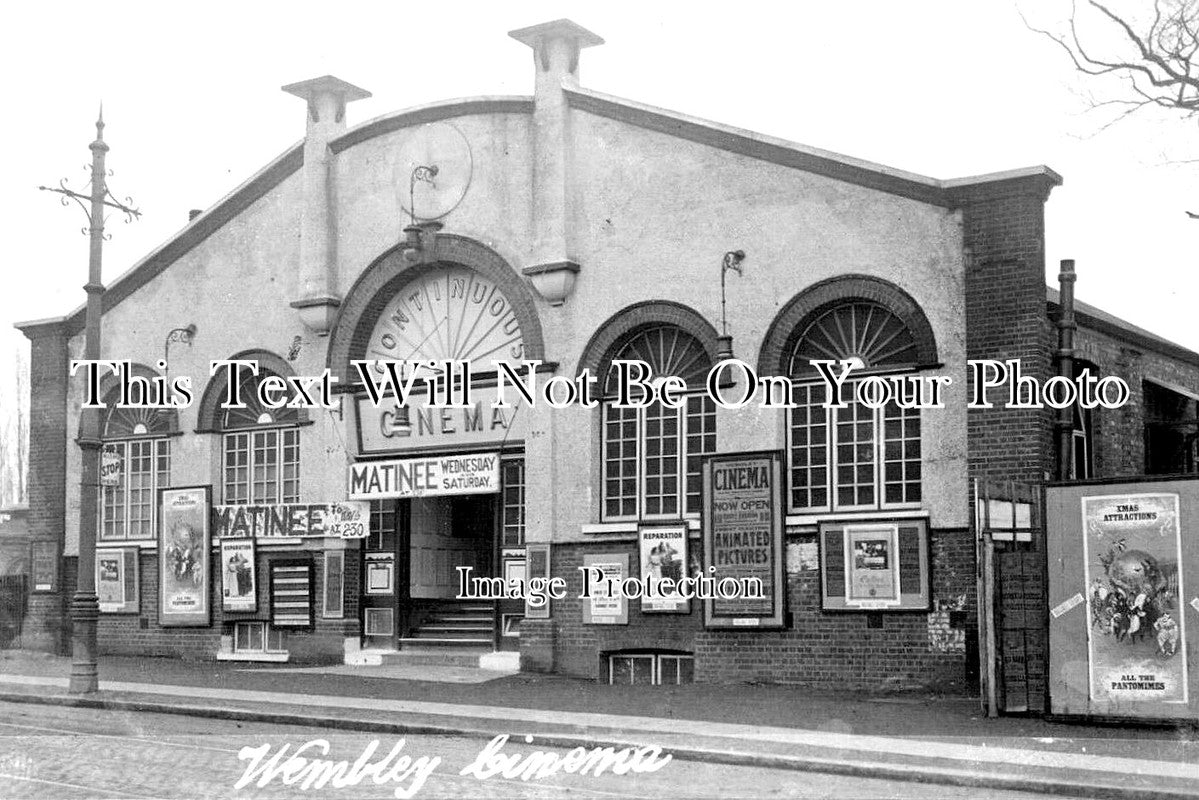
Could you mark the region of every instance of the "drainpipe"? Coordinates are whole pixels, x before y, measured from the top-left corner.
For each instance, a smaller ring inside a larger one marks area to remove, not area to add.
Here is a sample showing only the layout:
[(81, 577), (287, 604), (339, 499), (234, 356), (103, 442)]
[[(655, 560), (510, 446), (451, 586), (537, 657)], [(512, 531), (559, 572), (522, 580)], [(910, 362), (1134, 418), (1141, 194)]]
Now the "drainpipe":
[[(1058, 344), (1057, 355), (1058, 374), (1072, 381), (1074, 377), (1074, 334), (1077, 327), (1074, 311), (1074, 287), (1076, 280), (1074, 260), (1068, 259), (1060, 261), (1059, 286)], [(1071, 405), (1059, 410), (1056, 423), (1057, 453), (1057, 479), (1064, 481), (1070, 478), (1072, 453), (1073, 419), (1074, 410)]]

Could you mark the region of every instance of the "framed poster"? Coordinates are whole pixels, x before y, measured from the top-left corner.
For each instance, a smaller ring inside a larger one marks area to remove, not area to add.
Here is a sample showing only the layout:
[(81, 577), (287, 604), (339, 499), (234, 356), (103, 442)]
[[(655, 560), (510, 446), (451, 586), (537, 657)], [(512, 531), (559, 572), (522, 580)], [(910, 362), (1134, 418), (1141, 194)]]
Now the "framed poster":
[(819, 527), (819, 564), (821, 571), (822, 607), (826, 611), (930, 610), (929, 552), (927, 522), (923, 519), (853, 522), (822, 522)]
[(222, 539), (220, 543), (220, 562), (222, 581), (222, 610), (228, 612), (253, 612), (257, 610), (257, 592), (255, 546), (253, 539)]
[(313, 570), (311, 559), (282, 559), (269, 562), (270, 623), (274, 628), (311, 629), (314, 623)]
[(211, 583), (210, 566), (210, 485), (159, 489), (159, 529), (158, 533), (159, 579), (159, 624), (164, 627), (177, 626), (207, 626), (210, 621), (210, 595)]
[(135, 614), (139, 612), (139, 589), (138, 548), (114, 548), (102, 547), (96, 549), (95, 560), (95, 584), (100, 613), (125, 614)]
[(845, 570), (848, 577), (846, 597), (847, 605), (858, 608), (882, 608), (899, 604), (898, 525), (846, 526), (847, 543), (844, 549)]
[(323, 618), (335, 618), (339, 619), (344, 617), (345, 550), (327, 550), (324, 555), (323, 606), (322, 614)]
[(57, 542), (51, 541), (36, 541), (31, 543), (30, 563), (31, 567), (31, 583), (33, 592), (54, 592), (58, 591), (59, 575), (59, 554)]
[(740, 589), (735, 596), (704, 600), (704, 623), (708, 628), (780, 628), (784, 626), (784, 558), (782, 496), (782, 456), (780, 450), (713, 455), (703, 460), (703, 488), (704, 577), (711, 576), (720, 584), (726, 579), (734, 580)]
[(373, 595), (390, 595), (395, 593), (395, 557), (391, 554), (366, 554), (365, 559), (365, 580), (366, 594)]
[(583, 624), (628, 625), (628, 601), (619, 587), (629, 574), (629, 557), (627, 553), (620, 554), (583, 554), (583, 565), (590, 577), (590, 585), (585, 584), (588, 596), (582, 598), (583, 607)]
[(1088, 634), (1089, 690), (1091, 700), (1119, 704), (1153, 701), (1184, 704), (1188, 703), (1188, 682), (1183, 581), (1179, 495), (1172, 492), (1082, 497), (1081, 503)]
[(647, 591), (640, 601), (642, 613), (691, 613), (690, 598), (682, 596), (677, 587), (679, 581), (689, 573), (688, 530), (686, 522), (668, 526), (646, 526), (639, 528), (639, 556), (641, 575)]

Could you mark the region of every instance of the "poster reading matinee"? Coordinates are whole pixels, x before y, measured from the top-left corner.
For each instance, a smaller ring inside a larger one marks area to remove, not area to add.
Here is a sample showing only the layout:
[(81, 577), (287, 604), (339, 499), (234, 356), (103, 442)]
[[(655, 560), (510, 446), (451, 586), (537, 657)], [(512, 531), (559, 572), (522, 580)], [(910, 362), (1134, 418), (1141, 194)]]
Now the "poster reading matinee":
[(1187, 702), (1187, 671), (1184, 622), (1180, 599), (1185, 596), (1182, 588), (1179, 495), (1162, 493), (1082, 498), (1089, 634), (1090, 692), (1091, 700)]
[(732, 617), (734, 624), (781, 624), (781, 521), (778, 508), (779, 464), (776, 454), (745, 454), (734, 457), (710, 457), (705, 464), (706, 558), (717, 580), (732, 578), (738, 581), (755, 578), (761, 581), (761, 596), (746, 595), (731, 599), (708, 600), (711, 618)]

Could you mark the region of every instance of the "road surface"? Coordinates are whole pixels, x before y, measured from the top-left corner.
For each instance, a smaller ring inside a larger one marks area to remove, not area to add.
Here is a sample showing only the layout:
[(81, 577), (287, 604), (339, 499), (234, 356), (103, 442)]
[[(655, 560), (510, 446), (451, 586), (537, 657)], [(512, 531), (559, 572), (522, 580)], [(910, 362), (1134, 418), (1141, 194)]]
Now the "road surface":
[[(653, 772), (593, 775), (569, 774), (561, 770), (539, 780), (459, 774), (488, 746), (486, 739), (435, 735), (396, 736), (260, 723), (246, 723), (163, 714), (67, 708), (58, 706), (0, 702), (0, 797), (4, 800), (72, 800), (124, 798), (289, 798), (362, 800), (410, 796), (418, 798), (814, 798), (1029, 798), (1037, 795), (837, 776), (805, 772), (671, 761)], [(356, 783), (351, 769), (344, 785), (303, 786), (306, 779), (315, 784), (315, 775), (294, 762), (289, 773), (286, 759), (307, 742), (327, 740), (328, 755), (318, 752), (320, 745), (310, 745), (304, 755), (361, 765)], [(567, 749), (541, 747), (520, 739), (504, 744), (499, 754), (520, 755), (518, 762), (537, 750), (565, 757)], [(402, 748), (381, 768), (372, 772), (369, 766), (379, 764), (402, 740)], [(278, 768), (270, 774), (270, 761), (285, 745), (289, 748), (273, 764)], [(410, 758), (404, 775), (403, 756)]]

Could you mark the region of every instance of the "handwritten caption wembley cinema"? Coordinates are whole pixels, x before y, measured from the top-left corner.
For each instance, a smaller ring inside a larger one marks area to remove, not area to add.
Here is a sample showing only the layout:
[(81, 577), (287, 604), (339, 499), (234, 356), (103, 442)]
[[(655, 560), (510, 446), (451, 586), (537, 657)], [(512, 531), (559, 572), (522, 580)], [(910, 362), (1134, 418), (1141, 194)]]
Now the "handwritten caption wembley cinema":
[[(408, 755), (405, 740), (401, 738), (379, 759), (380, 741), (372, 740), (354, 760), (329, 758), (332, 744), (327, 739), (313, 739), (295, 747), (288, 742), (275, 749), (268, 743), (243, 747), (238, 751), (238, 760), (247, 763), (234, 788), (243, 789), (249, 786), (264, 788), (275, 782), (301, 790), (356, 787), (366, 782), (377, 786), (392, 785), (395, 798), (413, 798), (443, 763), (442, 757), (434, 755)], [(528, 782), (544, 780), (560, 773), (597, 778), (607, 772), (616, 775), (657, 772), (671, 762), (672, 756), (655, 745), (617, 749), (611, 746), (577, 747), (562, 753), (537, 750), (524, 754), (504, 750), (511, 737), (503, 733), (491, 739), (457, 775), (483, 781), (495, 778)], [(524, 736), (525, 744), (533, 744), (533, 736)]]

